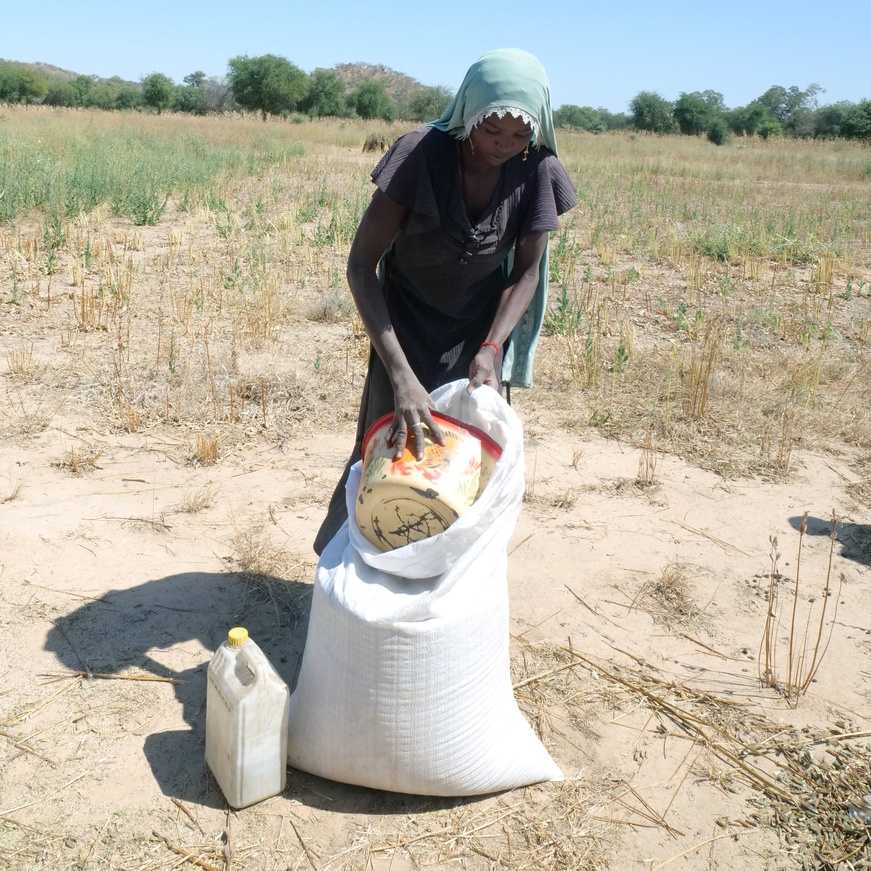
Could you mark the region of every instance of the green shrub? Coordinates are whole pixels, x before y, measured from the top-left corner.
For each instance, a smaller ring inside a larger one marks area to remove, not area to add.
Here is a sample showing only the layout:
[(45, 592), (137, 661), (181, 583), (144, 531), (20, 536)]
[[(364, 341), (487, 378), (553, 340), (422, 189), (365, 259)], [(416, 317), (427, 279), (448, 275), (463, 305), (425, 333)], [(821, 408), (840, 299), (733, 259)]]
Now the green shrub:
[(728, 125), (724, 119), (718, 118), (711, 122), (707, 132), (707, 136), (708, 140), (718, 146), (726, 144), (731, 136), (731, 131)]

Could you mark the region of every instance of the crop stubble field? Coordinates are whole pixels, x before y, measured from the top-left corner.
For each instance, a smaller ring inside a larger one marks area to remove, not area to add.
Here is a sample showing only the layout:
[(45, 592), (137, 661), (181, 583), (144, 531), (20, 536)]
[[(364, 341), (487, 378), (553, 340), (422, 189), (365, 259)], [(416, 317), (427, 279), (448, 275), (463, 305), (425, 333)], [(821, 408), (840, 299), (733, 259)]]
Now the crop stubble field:
[[(180, 675), (119, 658), (112, 631), (83, 652), (80, 628), (100, 626), (89, 606), (120, 585), (75, 587), (28, 573), (14, 548), (36, 458), (60, 480), (94, 483), (117, 457), (159, 456), (175, 470), (174, 504), (115, 518), (127, 536), (175, 536), (180, 517), (202, 517), (254, 470), (274, 469), (270, 484), (251, 489), (247, 512), (233, 512), (208, 528), (218, 545), (228, 613), (256, 614), (274, 636), (292, 630), (298, 647), (315, 560), (307, 547), (350, 441), (369, 347), (343, 278), (348, 246), (371, 191), (367, 175), (379, 155), (361, 151), (370, 133), (393, 139), (405, 129), (355, 122), (267, 123), (248, 118), (196, 118), (8, 108), (0, 111), (0, 447), (0, 515), (3, 521), (3, 632), (32, 634), (72, 672), (55, 685), (23, 668), (9, 640), (0, 721), (5, 767), (0, 796), (0, 853), (8, 867), (229, 868), (652, 868), (657, 867), (868, 868), (869, 835), (846, 814), (847, 802), (868, 785), (868, 645), (857, 647), (853, 695), (839, 706), (787, 697), (841, 626), (830, 609), (816, 641), (814, 598), (782, 582), (777, 546), (791, 558), (804, 537), (762, 543), (759, 590), (745, 616), (757, 629), (747, 658), (757, 687), (740, 702), (714, 681), (690, 688), (626, 639), (645, 619), (672, 642), (680, 636), (727, 660), (740, 652), (693, 591), (715, 567), (689, 566), (672, 551), (633, 588), (622, 586), (620, 620), (604, 617), (618, 593), (586, 594), (568, 575), (573, 599), (599, 618), (610, 645), (593, 649), (532, 620), (512, 637), (516, 693), (535, 728), (583, 777), (485, 800), (446, 802), (344, 790), (339, 805), (316, 778), (295, 777), (281, 804), (230, 815), (204, 772), (180, 785), (159, 776), (163, 806), (105, 808), (65, 825), (63, 806), (97, 760), (56, 736), (94, 709), (128, 720), (135, 710), (181, 703), (195, 739), (201, 740), (195, 695), (214, 634), (184, 629), (202, 643), (188, 693), (169, 703), (161, 685), (121, 677)], [(551, 240), (551, 301), (532, 390), (512, 393), (529, 441), (525, 515), (564, 538), (593, 527), (582, 506), (595, 493), (653, 515), (678, 500), (679, 480), (698, 473), (714, 491), (787, 489), (803, 468), (835, 467), (839, 504), (839, 543), (822, 595), (835, 598), (841, 559), (860, 603), (869, 599), (871, 477), (871, 150), (856, 144), (747, 140), (717, 148), (699, 138), (561, 134), (561, 159), (578, 187), (579, 204)], [(625, 720), (639, 735), (680, 733), (686, 745), (658, 777), (671, 790), (658, 802), (618, 769), (602, 724)], [(761, 661), (767, 606), (779, 596), (788, 603), (779, 643), (807, 641), (808, 659)], [(570, 481), (605, 445), (633, 458), (629, 476), (596, 471)], [(183, 590), (154, 607), (174, 610), (214, 591), (202, 578), (166, 574)], [(682, 815), (706, 804), (717, 824), (705, 838), (685, 832)], [(617, 538), (604, 563), (640, 565), (640, 555)], [(304, 467), (297, 491), (281, 487), (287, 457)], [(808, 609), (807, 628), (787, 632), (792, 601)], [(166, 763), (147, 740), (140, 779)], [(31, 722), (68, 704), (45, 737)], [(559, 469), (544, 461), (555, 441), (569, 447)], [(87, 675), (96, 661), (115, 664), (103, 684)], [(729, 559), (739, 548), (701, 530)], [(183, 540), (148, 546), (182, 553)], [(65, 592), (39, 598), (31, 584)], [(283, 517), (302, 510), (291, 534)], [(568, 545), (553, 560), (577, 561)], [(871, 632), (860, 609), (850, 621)]]

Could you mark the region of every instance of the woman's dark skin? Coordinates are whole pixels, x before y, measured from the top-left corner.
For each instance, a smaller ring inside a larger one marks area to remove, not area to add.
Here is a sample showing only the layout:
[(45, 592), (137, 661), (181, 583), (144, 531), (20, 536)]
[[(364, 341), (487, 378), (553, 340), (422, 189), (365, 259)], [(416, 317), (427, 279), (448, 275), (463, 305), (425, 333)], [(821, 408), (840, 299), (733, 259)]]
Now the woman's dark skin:
[[(434, 441), (443, 446), (444, 437), (431, 414), (432, 400), (411, 369), (395, 335), (376, 273), (378, 263), (400, 229), (409, 211), (377, 189), (357, 230), (348, 260), (347, 277), (354, 300), (375, 350), (386, 368), (394, 393), (395, 413), (391, 431), (395, 458), (400, 459), (407, 445), (418, 461), (424, 457), (423, 425), (428, 428)], [(522, 119), (507, 114), (501, 118), (494, 114), (484, 119), (460, 145), (462, 152), (463, 185), (467, 210), (475, 220), (491, 202), (499, 182), (502, 165), (522, 152), (530, 142), (532, 131)], [(547, 246), (548, 232), (542, 232), (518, 239), (513, 267), (486, 339), (501, 348), (531, 302), (538, 284), (540, 263)], [(499, 377), (494, 370), (495, 350), (488, 343), (480, 349), (469, 367), (469, 392), (484, 384), (499, 390)]]

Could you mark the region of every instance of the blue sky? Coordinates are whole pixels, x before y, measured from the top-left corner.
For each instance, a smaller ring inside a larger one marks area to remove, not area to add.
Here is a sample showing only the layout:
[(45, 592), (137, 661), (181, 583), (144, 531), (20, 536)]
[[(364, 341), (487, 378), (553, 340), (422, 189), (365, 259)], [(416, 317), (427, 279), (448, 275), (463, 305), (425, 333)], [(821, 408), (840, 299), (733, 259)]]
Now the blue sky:
[(437, 0), (429, 5), (418, 0), (363, 2), (359, 0), (237, 0), (233, 2), (194, 0), (40, 0), (35, 6), (6, 2), (0, 23), (0, 58), (30, 62), (41, 61), (81, 73), (137, 80), (153, 71), (163, 72), (178, 82), (195, 70), (222, 77), (233, 55), (282, 54), (306, 72), (347, 62), (383, 64), (429, 85), (444, 85), (455, 91), (468, 65), (484, 52), (497, 47), (522, 47), (538, 55), (549, 72), (554, 108), (568, 103), (628, 112), (628, 102), (641, 90), (653, 90), (672, 101), (683, 91), (712, 89), (723, 94), (727, 107), (745, 105), (775, 84), (803, 88), (815, 81), (827, 90), (818, 98), (822, 104), (871, 98), (871, 63), (868, 46), (871, 29), (871, 0), (792, 0), (722, 0), (718, 3), (636, 0), (589, 3), (584, 0), (501, 0)]

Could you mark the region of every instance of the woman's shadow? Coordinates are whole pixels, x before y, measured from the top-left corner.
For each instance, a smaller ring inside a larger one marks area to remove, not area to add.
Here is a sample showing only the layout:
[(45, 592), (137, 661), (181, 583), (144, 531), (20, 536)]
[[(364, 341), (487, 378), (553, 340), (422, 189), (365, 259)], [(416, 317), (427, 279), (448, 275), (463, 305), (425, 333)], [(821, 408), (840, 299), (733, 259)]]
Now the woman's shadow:
[(163, 794), (223, 808), (221, 793), (205, 771), (204, 756), (206, 681), (207, 661), (177, 671), (157, 661), (149, 654), (196, 640), (212, 653), (225, 640), (228, 628), (244, 625), (289, 687), (294, 685), (303, 650), (312, 587), (308, 584), (261, 576), (249, 581), (233, 573), (190, 572), (169, 576), (123, 590), (114, 590), (55, 620), (44, 645), (65, 666), (75, 671), (109, 674), (133, 672), (174, 679), (173, 689), (189, 729), (154, 732), (145, 739), (144, 752)]
[[(180, 671), (168, 667), (149, 655), (153, 651), (173, 648), (194, 640), (213, 653), (225, 639), (229, 627), (243, 625), (290, 688), (295, 686), (305, 644), (312, 588), (309, 584), (261, 576), (249, 582), (235, 573), (176, 573), (126, 590), (114, 590), (55, 620), (44, 646), (72, 671), (115, 674), (129, 671), (174, 679), (173, 691), (182, 708), (182, 718), (191, 728), (157, 731), (144, 738), (144, 753), (163, 794), (222, 810), (227, 804), (204, 763), (206, 678), (208, 660)], [(464, 804), (472, 799), (410, 796), (336, 783), (297, 771), (289, 771), (285, 794), (309, 806), (349, 813), (416, 813)]]

